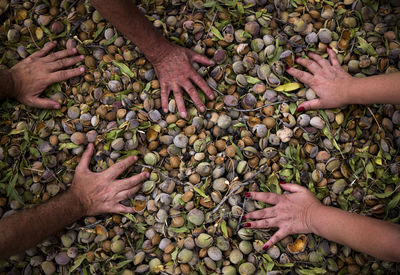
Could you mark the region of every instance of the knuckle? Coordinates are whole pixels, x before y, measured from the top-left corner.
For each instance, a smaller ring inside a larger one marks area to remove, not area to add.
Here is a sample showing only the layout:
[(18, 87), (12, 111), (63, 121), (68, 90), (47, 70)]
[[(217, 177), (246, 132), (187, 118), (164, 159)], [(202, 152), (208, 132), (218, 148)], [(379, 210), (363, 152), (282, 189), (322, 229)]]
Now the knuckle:
[(262, 222), (262, 226), (266, 228), (269, 226), (269, 223), (267, 219), (264, 219)]

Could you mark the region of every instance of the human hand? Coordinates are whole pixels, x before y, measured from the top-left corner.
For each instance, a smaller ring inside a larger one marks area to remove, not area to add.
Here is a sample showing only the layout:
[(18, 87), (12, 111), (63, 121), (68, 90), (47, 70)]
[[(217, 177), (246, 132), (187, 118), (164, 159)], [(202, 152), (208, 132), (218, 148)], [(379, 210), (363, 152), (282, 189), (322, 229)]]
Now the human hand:
[(183, 97), (182, 90), (185, 90), (189, 95), (200, 112), (204, 112), (206, 108), (193, 84), (197, 85), (205, 94), (209, 99), (213, 99), (214, 95), (207, 83), (192, 67), (192, 62), (197, 62), (206, 66), (210, 66), (214, 63), (204, 56), (196, 53), (194, 51), (177, 46), (172, 45), (168, 45), (166, 50), (164, 52), (162, 59), (153, 62), (154, 68), (160, 82), (162, 107), (166, 114), (168, 111), (168, 100), (170, 92), (172, 91), (175, 97), (178, 109), (181, 117), (186, 118), (187, 114)]
[(344, 71), (340, 65), (336, 55), (332, 49), (328, 48), (327, 50), (329, 55), (329, 61), (314, 53), (309, 53), (308, 55), (312, 59), (296, 58), (296, 62), (307, 68), (310, 73), (299, 70), (295, 68), (287, 68), (287, 72), (313, 89), (318, 97), (318, 98), (303, 102), (299, 105), (297, 110), (299, 112), (312, 109), (331, 108), (340, 107), (349, 104), (348, 91), (353, 78), (351, 75)]
[(252, 228), (264, 228), (279, 227), (279, 229), (264, 245), (263, 249), (265, 250), (288, 235), (299, 233), (311, 233), (311, 220), (312, 212), (318, 208), (323, 207), (319, 200), (306, 188), (296, 184), (289, 184), (281, 183), (282, 189), (291, 192), (280, 195), (275, 193), (261, 192), (249, 192), (244, 195), (254, 200), (265, 202), (274, 206), (251, 212), (243, 216), (243, 220), (247, 220), (250, 219), (255, 221), (249, 221), (245, 223), (245, 227)]
[(94, 215), (113, 212), (116, 213), (129, 213), (134, 212), (134, 207), (127, 207), (119, 203), (120, 202), (133, 196), (141, 187), (140, 183), (149, 177), (149, 172), (143, 172), (132, 177), (118, 180), (117, 177), (137, 160), (136, 156), (129, 157), (115, 164), (103, 172), (98, 173), (94, 173), (89, 170), (90, 161), (94, 151), (93, 144), (89, 144), (86, 150), (83, 154), (80, 162), (76, 169), (76, 172), (70, 189), (79, 199), (84, 209), (85, 215)]
[(55, 41), (46, 43), (42, 49), (34, 53), (11, 68), (10, 70), (14, 85), (14, 92), (8, 96), (15, 98), (22, 103), (32, 107), (50, 109), (56, 109), (60, 108), (59, 103), (51, 99), (39, 97), (43, 91), (47, 86), (56, 82), (60, 82), (79, 75), (84, 72), (84, 67), (65, 70), (61, 69), (74, 65), (80, 61), (85, 57), (81, 56), (67, 57), (78, 53), (75, 48), (60, 51), (47, 55), (56, 45)]

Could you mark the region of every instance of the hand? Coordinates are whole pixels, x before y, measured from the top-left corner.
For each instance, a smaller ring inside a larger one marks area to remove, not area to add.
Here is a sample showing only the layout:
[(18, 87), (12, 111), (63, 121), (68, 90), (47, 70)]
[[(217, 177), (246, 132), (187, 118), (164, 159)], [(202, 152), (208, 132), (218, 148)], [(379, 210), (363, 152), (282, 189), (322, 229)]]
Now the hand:
[(94, 151), (93, 144), (89, 144), (86, 150), (83, 154), (80, 162), (76, 169), (76, 172), (71, 186), (71, 190), (79, 199), (84, 209), (86, 215), (94, 215), (113, 212), (116, 213), (127, 213), (134, 212), (134, 207), (127, 207), (119, 203), (120, 202), (133, 196), (141, 187), (140, 183), (149, 177), (149, 172), (143, 172), (129, 178), (118, 180), (117, 177), (137, 160), (136, 156), (129, 157), (115, 164), (105, 171), (98, 173), (94, 173), (89, 170), (90, 161)]
[(56, 42), (52, 41), (45, 44), (43, 48), (17, 64), (10, 69), (11, 74), (14, 84), (14, 93), (8, 96), (15, 98), (22, 103), (33, 107), (49, 109), (56, 109), (60, 108), (59, 103), (51, 99), (39, 97), (43, 91), (47, 86), (56, 82), (60, 82), (79, 75), (84, 72), (84, 67), (65, 70), (60, 70), (73, 65), (81, 61), (84, 57), (82, 56), (68, 57), (77, 53), (75, 48), (60, 51), (47, 55), (56, 45)]
[(300, 104), (297, 110), (301, 112), (305, 110), (315, 109), (340, 107), (349, 104), (347, 93), (347, 91), (353, 78), (351, 75), (344, 71), (340, 65), (336, 55), (332, 49), (328, 48), (327, 50), (329, 55), (330, 63), (329, 61), (314, 53), (310, 53), (307, 55), (313, 59), (297, 58), (296, 62), (307, 68), (310, 73), (293, 68), (288, 68), (287, 72), (313, 89), (318, 97), (318, 98), (307, 101)]
[(245, 223), (245, 227), (252, 228), (264, 228), (279, 227), (279, 229), (264, 245), (263, 249), (265, 250), (288, 235), (299, 233), (311, 233), (311, 216), (313, 211), (320, 207), (323, 207), (319, 200), (306, 188), (296, 184), (287, 184), (281, 183), (281, 187), (285, 190), (291, 192), (280, 195), (275, 193), (259, 192), (250, 192), (245, 194), (246, 197), (271, 204), (276, 206), (266, 208), (249, 213), (243, 216), (244, 221), (245, 220), (251, 219), (256, 221), (250, 221)]
[(168, 100), (170, 92), (172, 91), (175, 97), (178, 109), (181, 117), (186, 118), (187, 114), (183, 97), (182, 90), (185, 90), (189, 95), (198, 109), (202, 112), (206, 110), (205, 106), (197, 92), (195, 86), (192, 84), (196, 84), (205, 94), (209, 99), (213, 99), (214, 95), (207, 83), (192, 67), (192, 62), (197, 62), (209, 67), (213, 62), (204, 56), (196, 53), (194, 51), (177, 46), (172, 46), (168, 45), (161, 60), (157, 61), (153, 61), (154, 68), (160, 82), (162, 107), (166, 114), (168, 111)]

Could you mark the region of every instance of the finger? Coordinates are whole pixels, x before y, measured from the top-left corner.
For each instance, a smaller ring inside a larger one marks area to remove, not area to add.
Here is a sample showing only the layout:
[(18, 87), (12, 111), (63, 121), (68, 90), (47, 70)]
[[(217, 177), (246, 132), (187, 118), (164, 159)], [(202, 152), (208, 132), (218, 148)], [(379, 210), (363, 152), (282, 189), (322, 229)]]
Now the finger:
[(308, 55), (310, 57), (319, 64), (322, 68), (326, 68), (331, 66), (330, 62), (327, 60), (321, 57), (320, 55), (310, 52)]
[(289, 73), (289, 74), (293, 76), (300, 81), (309, 86), (310, 86), (313, 78), (313, 75), (309, 73), (303, 71), (290, 67), (285, 70)]
[(138, 160), (137, 156), (131, 156), (113, 165), (104, 172), (109, 178), (114, 179), (118, 177), (121, 174), (134, 163)]
[(281, 188), (287, 191), (294, 193), (299, 192), (303, 192), (307, 190), (309, 190), (308, 189), (304, 187), (297, 184), (283, 183), (280, 184)]
[(51, 42), (49, 42), (44, 45), (43, 48), (37, 51), (30, 56), (31, 57), (33, 58), (42, 57), (49, 53), (57, 44), (57, 42), (55, 41)]
[(340, 64), (336, 54), (333, 49), (329, 48), (327, 50), (328, 52), (330, 61), (332, 65), (336, 67), (340, 67)]
[(258, 210), (248, 213), (243, 216), (243, 220), (252, 219), (263, 219), (276, 217), (276, 211), (274, 207), (269, 207), (262, 209)]
[(312, 60), (303, 58), (297, 58), (296, 61), (299, 64), (303, 66), (309, 70), (310, 72), (314, 74), (321, 70), (322, 68), (319, 64)]
[(306, 101), (302, 103), (299, 105), (297, 110), (302, 111), (304, 111), (318, 109), (324, 108), (322, 103), (320, 99), (318, 97), (317, 99), (313, 99), (309, 101)]
[(116, 207), (115, 206), (111, 212), (116, 213), (134, 213), (135, 211), (134, 207), (128, 207), (121, 204), (118, 204)]
[(192, 62), (196, 62), (206, 66), (210, 66), (215, 64), (214, 61), (210, 60), (210, 59), (203, 55), (197, 54), (197, 53), (192, 56)]
[(82, 155), (81, 159), (76, 169), (76, 172), (86, 172), (90, 171), (89, 169), (89, 165), (93, 154), (94, 148), (93, 144), (91, 143), (89, 143), (86, 149)]
[(208, 85), (206, 81), (199, 75), (196, 72), (192, 71), (194, 72), (190, 75), (191, 80), (201, 89), (210, 100), (213, 100), (214, 98), (214, 94), (210, 87)]
[(132, 188), (136, 186), (145, 180), (149, 177), (149, 173), (147, 172), (143, 172), (141, 173), (136, 175), (129, 178), (118, 181), (118, 183), (117, 184), (121, 186), (120, 190), (127, 190)]
[(84, 57), (82, 54), (81, 56), (77, 56), (73, 57), (60, 59), (52, 62), (48, 65), (49, 69), (53, 71), (57, 70), (74, 65), (84, 59)]
[(267, 249), (276, 243), (284, 238), (288, 235), (284, 230), (285, 229), (279, 229), (264, 245), (263, 250), (265, 250)]
[(62, 50), (51, 54), (45, 57), (44, 56), (44, 61), (49, 62), (50, 62), (73, 55), (77, 53), (77, 49), (75, 48), (67, 48), (69, 49)]
[(278, 203), (280, 199), (280, 195), (276, 194), (277, 193), (263, 192), (249, 192), (244, 195), (254, 200), (256, 200), (264, 202), (271, 204), (276, 204)]
[(60, 104), (57, 102), (48, 98), (32, 97), (29, 101), (25, 101), (26, 104), (32, 107), (43, 109), (58, 109), (60, 108)]
[(162, 106), (164, 113), (168, 113), (168, 106), (170, 90), (167, 85), (163, 84), (161, 84), (161, 98)]
[(86, 70), (82, 67), (78, 67), (80, 68), (76, 68), (67, 70), (61, 70), (56, 72), (50, 73), (48, 81), (49, 81), (49, 84), (55, 83), (56, 82), (60, 82), (80, 75)]
[(132, 198), (134, 194), (136, 194), (142, 187), (142, 185), (140, 184), (137, 185), (128, 190), (121, 191), (121, 192), (117, 194), (116, 199), (120, 201)]
[(277, 219), (273, 218), (268, 218), (270, 219), (263, 219), (254, 221), (246, 222), (245, 225), (246, 228), (266, 228), (277, 227)]
[(177, 87), (173, 89), (174, 96), (176, 101), (177, 105), (180, 115), (182, 118), (186, 118), (187, 115), (184, 101), (181, 89)]
[(206, 109), (206, 108), (199, 95), (194, 86), (188, 81), (184, 82), (182, 85), (183, 89), (184, 88), (191, 98), (196, 106), (200, 111), (200, 112), (204, 112)]

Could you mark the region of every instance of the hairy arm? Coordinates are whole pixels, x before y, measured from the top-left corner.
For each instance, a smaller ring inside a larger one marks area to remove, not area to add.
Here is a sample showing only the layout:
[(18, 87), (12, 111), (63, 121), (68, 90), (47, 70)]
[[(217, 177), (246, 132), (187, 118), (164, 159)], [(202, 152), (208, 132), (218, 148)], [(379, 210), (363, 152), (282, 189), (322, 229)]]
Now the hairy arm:
[[(4, 218), (0, 219), (0, 248), (0, 258), (5, 258), (15, 254), (31, 247), (38, 243), (47, 237), (62, 229), (62, 228), (71, 224), (76, 220), (82, 217), (85, 213), (83, 206), (76, 195), (70, 190), (69, 190), (43, 204), (33, 208), (20, 211)], [(28, 230), (31, 234), (26, 234)]]
[[(127, 178), (119, 180), (118, 176), (136, 161), (138, 157), (129, 157), (115, 164), (104, 172), (98, 173), (91, 172), (88, 167), (94, 150), (93, 144), (89, 144), (81, 159), (76, 171), (71, 187), (66, 191), (58, 196), (42, 204), (31, 209), (22, 210), (4, 218), (0, 219), (0, 258), (6, 258), (14, 254), (30, 248), (52, 234), (71, 224), (76, 220), (84, 216), (91, 215), (96, 215), (106, 213), (129, 213), (134, 212), (134, 208), (121, 205), (120, 201), (130, 198), (141, 188), (141, 182), (150, 175), (146, 172)], [(31, 233), (27, 235), (27, 230)]]
[(12, 94), (15, 93), (14, 90), (14, 83), (12, 77), (12, 76), (9, 70), (0, 70), (0, 98), (2, 99), (12, 97)]
[(155, 29), (151, 23), (136, 7), (131, 0), (115, 0), (111, 2), (106, 0), (90, 0), (91, 4), (108, 20), (129, 39), (133, 41), (141, 50), (153, 65), (156, 73), (160, 82), (162, 107), (164, 112), (168, 112), (168, 99), (171, 91), (175, 98), (180, 115), (185, 118), (187, 117), (184, 99), (182, 91), (185, 91), (191, 98), (193, 102), (201, 112), (205, 111), (206, 107), (196, 90), (195, 86), (201, 89), (209, 99), (213, 99), (214, 95), (207, 83), (202, 78), (192, 67), (192, 62), (197, 62), (209, 67), (213, 62), (204, 56), (198, 54), (191, 50), (177, 46), (168, 42), (159, 31)]

